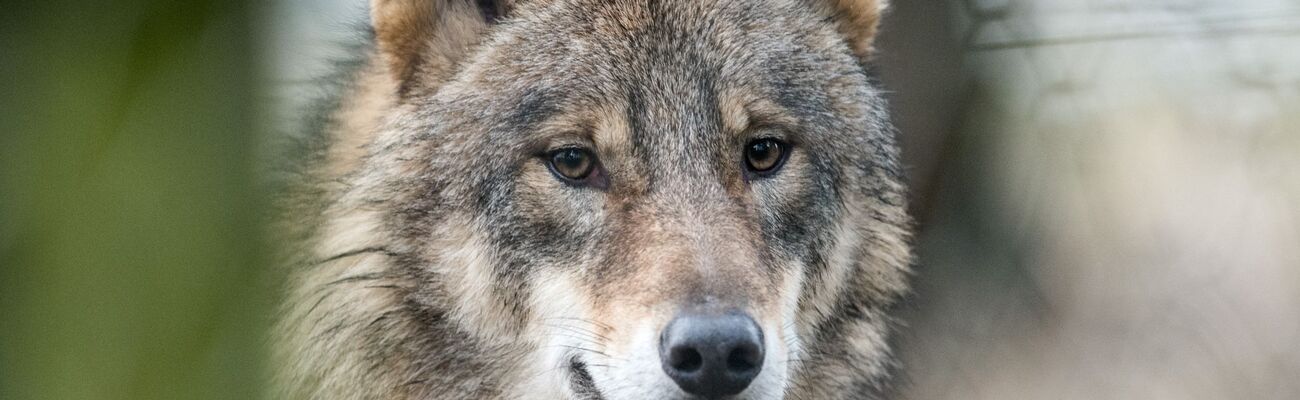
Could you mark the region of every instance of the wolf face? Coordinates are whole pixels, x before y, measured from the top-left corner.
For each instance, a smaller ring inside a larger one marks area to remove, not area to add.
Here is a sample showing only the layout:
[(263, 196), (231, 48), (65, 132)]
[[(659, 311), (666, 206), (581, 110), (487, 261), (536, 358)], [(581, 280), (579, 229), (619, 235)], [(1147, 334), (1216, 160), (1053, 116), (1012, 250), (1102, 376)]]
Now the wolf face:
[(863, 69), (882, 4), (875, 0), (638, 1), (552, 0), (507, 2), (435, 0), (377, 0), (372, 3), (377, 55), (339, 111), (320, 176), (345, 185), (334, 190), (312, 244), (313, 265), (294, 272), (281, 326), (282, 383), (291, 397), (682, 399), (875, 398), (889, 367), (887, 310), (906, 286), (908, 223), (897, 155), (882, 101)]

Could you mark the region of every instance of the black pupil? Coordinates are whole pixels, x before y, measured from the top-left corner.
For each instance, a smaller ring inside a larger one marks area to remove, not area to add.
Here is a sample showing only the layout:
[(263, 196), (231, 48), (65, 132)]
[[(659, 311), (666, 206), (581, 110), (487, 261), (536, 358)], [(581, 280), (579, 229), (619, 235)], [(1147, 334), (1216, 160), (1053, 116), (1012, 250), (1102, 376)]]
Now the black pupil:
[(557, 152), (553, 157), (552, 161), (557, 171), (567, 178), (574, 179), (580, 179), (587, 175), (590, 169), (590, 161), (587, 156), (582, 150), (574, 149), (566, 149)]
[(774, 141), (770, 140), (762, 140), (752, 144), (749, 149), (748, 156), (748, 160), (751, 168), (757, 171), (764, 171), (773, 168), (781, 156), (781, 152), (780, 145)]

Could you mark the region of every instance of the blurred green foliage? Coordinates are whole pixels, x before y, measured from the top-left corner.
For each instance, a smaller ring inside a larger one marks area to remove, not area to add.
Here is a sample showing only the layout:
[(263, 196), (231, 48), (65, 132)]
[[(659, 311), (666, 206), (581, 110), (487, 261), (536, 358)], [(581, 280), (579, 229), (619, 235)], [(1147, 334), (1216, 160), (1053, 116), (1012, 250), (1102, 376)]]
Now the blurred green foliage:
[(185, 1), (118, 0), (97, 2), (47, 1), (9, 2), (0, 13), (0, 399), (242, 399), (263, 397), (264, 336), (270, 301), (260, 234), (264, 199), (255, 180), (257, 54), (249, 3), (235, 0)]

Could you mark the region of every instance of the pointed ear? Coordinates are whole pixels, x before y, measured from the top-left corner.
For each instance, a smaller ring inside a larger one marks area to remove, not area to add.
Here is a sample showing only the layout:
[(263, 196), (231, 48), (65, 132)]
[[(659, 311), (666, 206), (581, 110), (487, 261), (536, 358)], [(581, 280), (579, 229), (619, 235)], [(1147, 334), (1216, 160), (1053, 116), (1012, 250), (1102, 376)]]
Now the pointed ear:
[(398, 82), (403, 96), (415, 87), (434, 87), (448, 79), (449, 75), (494, 22), (505, 13), (513, 1), (509, 0), (370, 0), (371, 22), (374, 30), (377, 49), (391, 77)]
[(829, 4), (832, 20), (837, 26), (838, 31), (845, 37), (853, 52), (862, 60), (869, 60), (873, 53), (873, 45), (881, 17), (887, 7), (888, 0), (818, 0)]

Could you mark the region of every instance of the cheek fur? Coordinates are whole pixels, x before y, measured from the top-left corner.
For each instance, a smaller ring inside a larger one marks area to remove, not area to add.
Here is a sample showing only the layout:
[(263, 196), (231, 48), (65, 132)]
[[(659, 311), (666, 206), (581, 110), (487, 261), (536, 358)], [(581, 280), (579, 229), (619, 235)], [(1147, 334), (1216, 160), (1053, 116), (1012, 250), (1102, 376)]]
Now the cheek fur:
[(814, 245), (822, 231), (830, 229), (839, 208), (828, 175), (806, 151), (798, 150), (790, 155), (783, 170), (777, 175), (753, 185), (755, 200), (759, 210), (760, 225), (766, 246), (774, 257), (808, 262)]
[(511, 185), (497, 196), (503, 197), (504, 207), (486, 210), (501, 247), (539, 265), (571, 265), (583, 259), (592, 258), (586, 253), (591, 251), (593, 242), (599, 239), (600, 228), (604, 222), (603, 207), (603, 194), (595, 190), (570, 186), (558, 181), (541, 161), (531, 160), (523, 165), (511, 180)]

